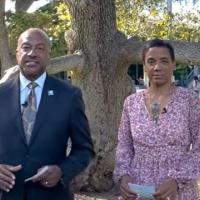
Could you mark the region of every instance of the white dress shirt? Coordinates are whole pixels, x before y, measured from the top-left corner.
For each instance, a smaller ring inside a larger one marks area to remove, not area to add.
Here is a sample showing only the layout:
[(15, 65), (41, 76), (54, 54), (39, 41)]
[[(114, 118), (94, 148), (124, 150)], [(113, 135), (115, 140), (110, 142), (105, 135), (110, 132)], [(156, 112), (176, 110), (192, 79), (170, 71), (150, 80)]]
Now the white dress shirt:
[[(27, 87), (28, 85), (31, 81), (29, 80), (20, 72), (20, 77), (19, 75), (20, 81), (20, 96), (21, 110), (23, 106), (21, 105), (25, 105), (27, 101), (27, 98), (30, 92), (30, 89)], [(37, 105), (37, 109), (38, 109), (40, 102), (43, 88), (46, 77), (46, 72), (44, 72), (39, 78), (34, 81), (38, 85), (35, 89), (36, 99)]]

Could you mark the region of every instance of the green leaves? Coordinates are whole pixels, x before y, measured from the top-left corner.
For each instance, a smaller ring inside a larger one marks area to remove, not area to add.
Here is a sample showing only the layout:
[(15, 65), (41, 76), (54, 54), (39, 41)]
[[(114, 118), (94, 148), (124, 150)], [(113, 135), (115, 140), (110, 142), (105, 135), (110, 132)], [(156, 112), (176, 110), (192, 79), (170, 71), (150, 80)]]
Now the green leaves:
[(47, 6), (40, 9), (33, 13), (20, 12), (14, 13), (10, 12), (6, 13), (6, 22), (8, 30), (9, 40), (10, 44), (10, 48), (14, 52), (10, 52), (14, 55), (15, 53), (16, 45), (16, 41), (18, 37), (22, 32), (28, 28), (33, 27), (38, 27), (43, 29), (47, 32), (50, 37), (52, 41), (52, 49), (51, 56), (53, 57), (62, 55), (66, 54), (67, 50), (65, 43), (64, 36), (64, 32), (70, 27), (71, 23), (70, 16), (66, 5), (60, 1), (55, 2), (57, 3), (47, 5)]
[[(123, 32), (129, 37), (133, 36), (143, 40), (151, 39), (157, 37), (165, 39), (180, 40), (195, 42), (200, 41), (200, 27), (199, 18), (200, 12), (183, 14), (182, 13), (174, 14), (168, 12), (166, 2), (163, 0), (115, 0), (117, 21), (117, 26), (119, 30)], [(71, 18), (66, 4), (62, 0), (58, 0), (48, 5), (33, 13), (20, 12), (16, 13), (7, 12), (6, 17), (6, 22), (8, 29), (10, 46), (13, 51), (13, 56), (15, 53), (16, 41), (20, 33), (30, 27), (39, 27), (44, 29), (48, 33), (52, 40), (53, 47), (52, 48), (52, 55), (53, 57), (62, 55), (67, 53), (67, 50), (64, 39), (64, 33), (71, 25)]]
[(196, 42), (200, 40), (200, 33), (199, 12), (196, 10), (196, 14), (191, 12), (186, 14), (179, 13), (175, 14), (168, 12), (165, 1), (161, 0), (151, 1), (153, 0), (144, 0), (146, 1), (138, 0), (116, 0), (117, 19), (117, 23), (118, 29), (125, 33), (128, 36), (136, 36), (144, 40), (151, 39), (157, 37), (164, 39), (181, 40)]

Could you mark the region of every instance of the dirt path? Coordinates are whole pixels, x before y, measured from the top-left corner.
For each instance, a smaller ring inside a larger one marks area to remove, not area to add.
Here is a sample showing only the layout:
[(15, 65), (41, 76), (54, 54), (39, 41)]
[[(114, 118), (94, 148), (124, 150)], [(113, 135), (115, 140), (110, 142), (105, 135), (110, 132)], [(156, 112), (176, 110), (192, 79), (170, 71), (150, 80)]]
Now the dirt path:
[(75, 200), (116, 200), (118, 199), (117, 196), (110, 192), (111, 193), (87, 193), (81, 194), (83, 193), (77, 194), (75, 196)]

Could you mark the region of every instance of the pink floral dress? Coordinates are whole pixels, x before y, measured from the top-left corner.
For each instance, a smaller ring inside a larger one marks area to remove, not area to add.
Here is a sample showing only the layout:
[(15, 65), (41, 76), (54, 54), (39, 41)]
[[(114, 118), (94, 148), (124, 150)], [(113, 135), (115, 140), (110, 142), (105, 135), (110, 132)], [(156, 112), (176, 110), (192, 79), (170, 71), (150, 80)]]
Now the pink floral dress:
[(136, 184), (149, 185), (157, 186), (169, 177), (174, 178), (178, 183), (179, 188), (176, 200), (198, 200), (199, 198), (197, 184), (197, 179), (200, 175), (200, 101), (197, 96), (197, 95), (185, 88), (177, 87), (169, 103), (166, 107), (166, 111), (162, 114), (161, 113), (156, 124), (152, 119), (146, 108), (144, 98), (144, 91), (129, 96), (125, 99), (118, 135), (118, 143), (116, 153), (116, 157), (114, 175), (114, 180), (117, 184), (122, 175), (127, 175), (131, 176)]

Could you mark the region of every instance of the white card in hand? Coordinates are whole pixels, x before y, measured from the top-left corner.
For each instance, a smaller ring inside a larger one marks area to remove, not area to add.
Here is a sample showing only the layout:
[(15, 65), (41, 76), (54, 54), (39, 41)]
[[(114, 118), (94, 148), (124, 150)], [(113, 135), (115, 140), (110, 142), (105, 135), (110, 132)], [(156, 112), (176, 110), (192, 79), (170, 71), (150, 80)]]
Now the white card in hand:
[(45, 173), (46, 173), (46, 172), (49, 168), (50, 167), (46, 166), (44, 167), (36, 174), (31, 177), (30, 177), (26, 179), (25, 178), (25, 182), (31, 181), (41, 176)]
[(140, 185), (129, 183), (128, 184), (128, 185), (131, 191), (132, 191), (138, 194), (141, 200), (142, 199), (154, 199), (153, 196), (153, 195), (155, 192), (155, 187), (153, 186), (146, 186)]

